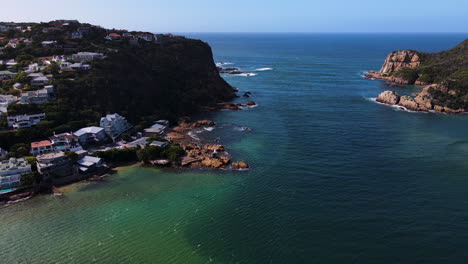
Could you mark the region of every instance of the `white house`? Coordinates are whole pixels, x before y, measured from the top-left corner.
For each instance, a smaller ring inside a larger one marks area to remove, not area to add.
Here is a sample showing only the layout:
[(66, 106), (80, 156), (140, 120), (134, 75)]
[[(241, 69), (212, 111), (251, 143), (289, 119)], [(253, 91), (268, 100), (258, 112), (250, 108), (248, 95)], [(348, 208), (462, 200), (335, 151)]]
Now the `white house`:
[(52, 61), (59, 63), (64, 62), (72, 58), (68, 57), (70, 56), (62, 55), (55, 55), (52, 57)]
[(42, 104), (46, 102), (51, 99), (54, 92), (53, 85), (49, 85), (47, 86), (46, 86), (42, 89), (35, 91), (31, 91), (23, 92), (21, 95), (20, 103), (23, 104), (29, 104), (33, 103), (38, 104)]
[(110, 114), (105, 116), (100, 119), (100, 126), (104, 129), (106, 134), (113, 140), (117, 138), (123, 133), (127, 131), (133, 127), (127, 122), (125, 118), (116, 113), (112, 114)]
[(56, 45), (57, 43), (57, 41), (42, 41), (41, 43), (43, 47), (51, 47)]
[(31, 172), (31, 166), (25, 158), (11, 158), (8, 160), (4, 160), (0, 162), (0, 189), (4, 189), (16, 187), (20, 185), (21, 181), (21, 175)]
[(8, 127), (14, 128), (17, 129), (23, 128), (30, 127), (35, 125), (41, 121), (45, 120), (45, 113), (41, 113), (39, 114), (25, 115), (9, 116), (7, 117)]
[(78, 151), (83, 150), (80, 144), (79, 143), (78, 136), (75, 135), (71, 133), (67, 133), (55, 134), (55, 132), (53, 136), (49, 138), (52, 143), (55, 150), (66, 151)]
[(36, 86), (40, 86), (47, 85), (49, 82), (50, 81), (48, 77), (44, 76), (40, 77), (38, 77), (31, 80), (31, 85)]
[(96, 170), (97, 169), (101, 168), (104, 164), (103, 160), (101, 158), (90, 156), (84, 156), (83, 158), (77, 161), (77, 163), (79, 167), (79, 172), (82, 173), (89, 173)]
[(138, 38), (142, 39), (149, 42), (153, 41), (153, 34), (150, 34), (144, 33), (142, 34), (138, 34)]
[(68, 64), (68, 69), (71, 69), (79, 71), (80, 70), (90, 70), (91, 68), (92, 67), (88, 64), (78, 63), (74, 63), (69, 65)]
[(104, 129), (100, 127), (96, 127), (92, 126), (91, 127), (87, 127), (79, 129), (79, 130), (74, 132), (73, 134), (78, 137), (78, 140), (81, 145), (94, 144), (92, 143), (101, 142), (107, 139)]
[(87, 62), (104, 58), (104, 56), (102, 53), (86, 52), (78, 52), (77, 54), (73, 54), (72, 56), (72, 60), (74, 61), (81, 62)]
[(18, 97), (11, 95), (0, 95), (0, 112), (7, 112), (7, 109), (9, 105), (17, 101), (18, 101)]
[(21, 89), (25, 86), (24, 85), (20, 83), (16, 83), (12, 86), (14, 90), (15, 89)]

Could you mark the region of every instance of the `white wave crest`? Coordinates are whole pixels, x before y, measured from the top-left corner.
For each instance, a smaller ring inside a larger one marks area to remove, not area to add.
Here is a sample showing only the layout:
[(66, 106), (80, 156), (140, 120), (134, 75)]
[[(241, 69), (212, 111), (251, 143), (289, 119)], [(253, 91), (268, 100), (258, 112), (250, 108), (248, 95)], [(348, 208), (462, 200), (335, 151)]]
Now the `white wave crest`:
[(258, 74), (252, 73), (242, 73), (238, 74), (230, 74), (230, 76), (236, 76), (251, 77), (255, 76)]
[(217, 61), (216, 66), (221, 67), (219, 66), (230, 65), (235, 64), (232, 62), (218, 62)]
[(373, 97), (375, 98), (369, 97), (371, 98), (364, 98), (367, 100), (376, 103), (380, 105), (384, 105), (385, 106), (390, 107), (396, 111), (403, 111), (411, 113), (430, 113), (428, 112), (422, 111), (418, 111), (410, 110), (405, 107), (398, 105), (392, 105), (383, 103), (376, 101), (377, 98)]
[(197, 136), (192, 132), (188, 132), (188, 135), (195, 140), (199, 141), (201, 139)]
[(267, 68), (269, 67), (265, 68), (261, 68), (254, 70), (257, 71), (269, 71), (274, 69), (272, 68)]
[(212, 131), (216, 128), (214, 127), (204, 127), (203, 129), (207, 131)]

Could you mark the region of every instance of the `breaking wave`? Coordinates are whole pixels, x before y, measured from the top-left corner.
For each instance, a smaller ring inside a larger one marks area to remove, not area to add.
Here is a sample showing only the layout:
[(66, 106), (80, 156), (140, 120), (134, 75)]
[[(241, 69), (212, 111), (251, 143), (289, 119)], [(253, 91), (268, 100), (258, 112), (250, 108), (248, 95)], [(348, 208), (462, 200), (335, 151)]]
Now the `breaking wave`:
[(269, 71), (274, 69), (272, 68), (260, 68), (258, 69), (254, 70), (256, 71)]

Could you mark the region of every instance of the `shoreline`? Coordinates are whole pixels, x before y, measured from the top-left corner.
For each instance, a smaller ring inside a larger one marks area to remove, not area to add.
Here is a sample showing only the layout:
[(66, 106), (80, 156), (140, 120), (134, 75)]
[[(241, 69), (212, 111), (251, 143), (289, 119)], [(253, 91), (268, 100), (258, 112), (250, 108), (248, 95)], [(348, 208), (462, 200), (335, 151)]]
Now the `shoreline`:
[(433, 96), (429, 90), (434, 89), (451, 95), (449, 89), (438, 84), (416, 82), (415, 84), (410, 84), (398, 77), (390, 76), (391, 77), (383, 76), (380, 72), (370, 71), (364, 76), (365, 79), (386, 81), (386, 85), (390, 87), (403, 87), (410, 85), (421, 86), (419, 92), (413, 93), (413, 96), (400, 96), (396, 91), (390, 90), (385, 90), (378, 95), (375, 100), (376, 102), (388, 105), (402, 107), (409, 112), (429, 112), (434, 113), (457, 114), (468, 114), (468, 112), (464, 109), (453, 109), (446, 106), (437, 105)]

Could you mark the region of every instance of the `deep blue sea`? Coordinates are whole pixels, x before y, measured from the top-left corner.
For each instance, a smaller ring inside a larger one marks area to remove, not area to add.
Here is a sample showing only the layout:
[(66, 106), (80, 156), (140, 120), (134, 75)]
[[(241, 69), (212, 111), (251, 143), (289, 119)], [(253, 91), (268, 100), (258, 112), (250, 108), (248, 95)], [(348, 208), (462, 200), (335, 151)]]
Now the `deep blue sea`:
[[(236, 160), (247, 160), (252, 167), (247, 171), (176, 171), (133, 167), (125, 169), (103, 183), (89, 183), (68, 188), (64, 198), (45, 196), (0, 210), (0, 262), (11, 263), (217, 263), (466, 263), (468, 255), (468, 116), (409, 112), (376, 103), (371, 99), (388, 88), (383, 82), (362, 79), (363, 71), (379, 70), (387, 54), (394, 50), (409, 49), (430, 52), (447, 50), (467, 38), (466, 34), (187, 34), (207, 42), (212, 46), (216, 62), (232, 63), (224, 67), (237, 67), (256, 76), (223, 76), (227, 81), (242, 92), (251, 91), (251, 98), (237, 98), (237, 102), (256, 101), (258, 107), (240, 111), (227, 111), (199, 114), (194, 118), (213, 119), (219, 124), (214, 131), (202, 133), (200, 137), (219, 138)], [(401, 94), (412, 94), (418, 87), (394, 88)]]

